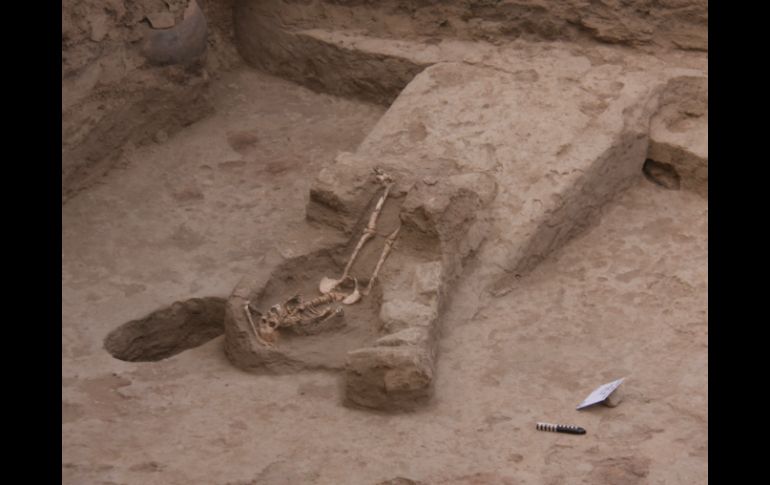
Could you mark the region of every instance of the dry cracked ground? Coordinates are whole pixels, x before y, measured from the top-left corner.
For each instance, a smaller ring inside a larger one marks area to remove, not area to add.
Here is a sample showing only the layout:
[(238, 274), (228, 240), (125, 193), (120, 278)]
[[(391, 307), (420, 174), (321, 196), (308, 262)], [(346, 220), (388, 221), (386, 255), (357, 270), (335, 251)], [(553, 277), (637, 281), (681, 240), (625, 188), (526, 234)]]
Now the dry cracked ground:
[[(225, 358), (221, 328), (202, 341), (179, 343), (181, 352), (152, 362), (118, 360), (103, 347), (108, 334), (126, 323), (190, 298), (225, 299), (245, 273), (274, 268), (283, 261), (342, 240), (338, 231), (305, 220), (307, 197), (315, 176), (344, 152), (355, 153), (373, 146), (372, 137), (399, 128), (399, 111), (388, 106), (424, 64), (459, 63), (465, 72), (492, 70), (505, 73), (517, 48), (524, 66), (513, 77), (560, 67), (537, 65), (542, 48), (523, 42), (506, 50), (474, 37), (474, 31), (463, 32), (465, 44), (444, 44), (433, 39), (419, 47), (361, 40), (350, 49), (364, 59), (398, 59), (391, 77), (374, 86), (350, 73), (363, 68), (340, 49), (320, 57), (336, 63), (340, 93), (307, 81), (308, 70), (295, 75), (269, 67), (274, 58), (249, 64), (216, 50), (231, 39), (212, 28), (209, 49), (220, 54), (219, 73), (207, 80), (207, 114), (178, 128), (153, 131), (150, 143), (125, 142), (108, 169), (71, 192), (62, 206), (62, 484), (244, 484), (707, 484), (708, 464), (708, 203), (702, 185), (655, 183), (639, 169), (633, 179), (595, 209), (583, 229), (551, 251), (530, 271), (507, 280), (506, 291), (489, 291), (505, 272), (498, 248), (515, 242), (504, 223), (517, 218), (498, 207), (492, 213), (494, 231), (454, 288), (442, 321), (433, 398), (429, 404), (409, 413), (380, 413), (343, 406), (342, 375), (314, 370), (281, 376), (240, 371)], [(703, 53), (676, 51), (668, 57), (585, 43), (576, 36), (569, 45), (559, 44), (555, 50), (588, 59), (585, 69), (604, 68), (593, 86), (609, 107), (615, 99), (600, 92), (612, 78), (651, 66), (707, 74)], [(684, 106), (685, 117), (667, 116), (664, 102), (649, 126), (665, 125), (649, 147), (661, 158), (683, 156), (665, 147), (686, 145), (695, 156), (707, 140), (681, 141), (699, 134), (697, 106)], [(620, 406), (574, 410), (595, 386), (625, 376)], [(404, 144), (437, 136), (441, 122), (418, 127), (404, 120)], [(536, 431), (537, 421), (582, 425), (588, 432), (581, 436)], [(343, 28), (358, 19), (341, 15), (337, 2), (320, 2)], [(287, 2), (302, 33), (315, 39), (304, 47), (318, 49), (319, 32), (308, 33), (293, 2)], [(450, 148), (484, 159), (473, 142), (456, 141)], [(588, 107), (589, 126), (607, 132), (594, 105)], [(473, 99), (467, 106), (498, 102), (493, 88), (489, 100)], [(513, 192), (499, 173), (497, 194)], [(508, 151), (503, 134), (491, 150)], [(525, 130), (536, 134), (550, 127), (538, 125)], [(371, 49), (399, 51), (392, 58)], [(209, 16), (211, 27), (229, 26)], [(584, 69), (569, 62), (562, 69)]]

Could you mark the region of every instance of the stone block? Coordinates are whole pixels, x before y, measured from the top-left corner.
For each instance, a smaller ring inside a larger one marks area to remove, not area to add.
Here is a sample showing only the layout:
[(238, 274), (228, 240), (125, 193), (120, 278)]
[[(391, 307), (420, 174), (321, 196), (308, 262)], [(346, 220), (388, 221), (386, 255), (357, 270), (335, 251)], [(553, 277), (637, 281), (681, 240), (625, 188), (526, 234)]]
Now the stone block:
[(408, 328), (382, 337), (375, 342), (375, 346), (400, 346), (404, 345), (409, 346), (424, 346), (428, 341), (430, 337), (430, 332), (428, 328), (422, 327), (420, 328)]
[(429, 327), (437, 319), (437, 307), (435, 299), (428, 305), (414, 301), (398, 299), (383, 302), (380, 311), (380, 316), (385, 332), (390, 334), (405, 329), (413, 327)]
[(438, 260), (433, 262), (423, 263), (415, 265), (413, 274), (412, 289), (418, 295), (437, 295), (440, 291), (442, 271), (442, 265)]
[(433, 371), (434, 363), (430, 353), (421, 347), (371, 347), (348, 352), (346, 388), (346, 398), (349, 403), (362, 407), (393, 411), (413, 409), (430, 398), (433, 390)]

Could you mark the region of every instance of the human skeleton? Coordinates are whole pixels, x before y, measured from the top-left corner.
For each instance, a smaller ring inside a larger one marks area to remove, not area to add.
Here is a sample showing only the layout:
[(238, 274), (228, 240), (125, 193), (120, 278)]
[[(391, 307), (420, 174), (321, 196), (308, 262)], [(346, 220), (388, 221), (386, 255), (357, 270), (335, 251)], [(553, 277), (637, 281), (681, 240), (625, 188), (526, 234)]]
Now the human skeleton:
[[(352, 305), (369, 294), (380, 270), (391, 249), (400, 230), (400, 226), (386, 238), (383, 250), (366, 287), (360, 292), (357, 280), (348, 274), (362, 247), (376, 234), (376, 225), (378, 217), (394, 183), (392, 177), (376, 167), (374, 173), (376, 179), (384, 188), (384, 192), (378, 201), (361, 236), (350, 257), (339, 280), (323, 277), (319, 285), (320, 296), (306, 301), (298, 294), (281, 303), (273, 305), (264, 315), (247, 301), (243, 307), (257, 341), (263, 346), (274, 347), (280, 329), (289, 329), (301, 335), (317, 334), (334, 325), (344, 316), (343, 307), (337, 304)], [(348, 282), (352, 282), (353, 290), (349, 294), (339, 290)], [(259, 317), (259, 323), (255, 324), (252, 313)]]

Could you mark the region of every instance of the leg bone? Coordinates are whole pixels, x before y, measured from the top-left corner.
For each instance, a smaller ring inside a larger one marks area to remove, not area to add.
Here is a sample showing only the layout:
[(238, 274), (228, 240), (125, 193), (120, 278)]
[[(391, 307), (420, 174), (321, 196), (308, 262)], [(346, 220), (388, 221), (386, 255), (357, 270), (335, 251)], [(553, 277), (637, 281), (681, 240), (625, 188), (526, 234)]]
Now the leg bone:
[(342, 276), (336, 280), (326, 277), (323, 278), (319, 286), (320, 293), (328, 293), (333, 290), (348, 277), (349, 272), (360, 251), (366, 242), (374, 236), (376, 227), (376, 223), (386, 199), (393, 185), (392, 182), (385, 186), (385, 191), (378, 201), (371, 215), (368, 223), (364, 230), (362, 235), (354, 249), (344, 269)]
[(381, 268), (389, 254), (397, 236), (401, 228), (400, 224), (399, 227), (389, 235), (385, 242), (382, 252), (367, 286), (361, 293), (367, 296), (370, 292)]

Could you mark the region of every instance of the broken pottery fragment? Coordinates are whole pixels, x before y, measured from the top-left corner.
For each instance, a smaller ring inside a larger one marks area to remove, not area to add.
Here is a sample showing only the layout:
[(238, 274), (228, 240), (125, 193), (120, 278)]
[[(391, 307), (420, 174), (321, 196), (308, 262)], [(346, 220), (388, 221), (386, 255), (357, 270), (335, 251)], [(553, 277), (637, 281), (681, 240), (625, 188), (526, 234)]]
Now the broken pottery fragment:
[(155, 12), (146, 15), (147, 19), (152, 27), (152, 28), (157, 29), (165, 29), (173, 27), (175, 23), (174, 15), (169, 12)]
[[(170, 28), (160, 28), (150, 29), (146, 32), (142, 49), (142, 53), (151, 63), (159, 65), (182, 64), (194, 61), (205, 52), (207, 45), (208, 26), (205, 16), (196, 1), (191, 1), (182, 21)], [(167, 25), (169, 20), (163, 17), (158, 25)]]

